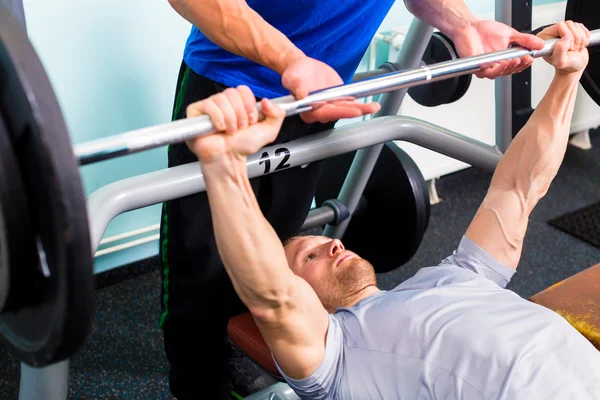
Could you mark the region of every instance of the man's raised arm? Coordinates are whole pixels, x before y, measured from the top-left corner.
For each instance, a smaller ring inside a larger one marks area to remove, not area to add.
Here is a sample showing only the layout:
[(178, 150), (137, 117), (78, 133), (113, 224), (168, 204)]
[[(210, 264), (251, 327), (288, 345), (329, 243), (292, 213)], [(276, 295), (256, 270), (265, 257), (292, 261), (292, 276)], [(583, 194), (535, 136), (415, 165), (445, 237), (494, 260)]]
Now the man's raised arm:
[(228, 132), (209, 135), (188, 142), (188, 146), (199, 158), (208, 196), (217, 246), (224, 265), (236, 291), (251, 312), (265, 340), (282, 370), (290, 377), (300, 379), (309, 376), (321, 363), (325, 350), (325, 340), (329, 322), (328, 314), (316, 294), (307, 282), (295, 275), (289, 267), (281, 241), (272, 227), (263, 216), (249, 182), (246, 163), (247, 155), (253, 154), (276, 137), (286, 112), (266, 100), (262, 101), (262, 110), (266, 117), (264, 121), (257, 123), (256, 101), (252, 92), (246, 86), (235, 89), (231, 89), (191, 105), (187, 111), (188, 117), (206, 114), (210, 116), (217, 129), (225, 130), (228, 126)]
[(567, 21), (552, 26), (537, 34), (545, 40), (561, 36), (560, 41), (556, 44), (552, 56), (546, 60), (556, 68), (554, 78), (547, 92), (526, 124), (514, 139), (494, 172), (490, 187), (484, 200), (467, 231), (466, 236), (498, 260), (511, 268), (516, 269), (520, 258), (524, 236), (526, 232), (530, 213), (541, 198), (545, 195), (561, 164), (567, 147), (571, 122), (579, 80), (589, 59), (587, 48), (590, 36), (589, 31), (582, 25)]

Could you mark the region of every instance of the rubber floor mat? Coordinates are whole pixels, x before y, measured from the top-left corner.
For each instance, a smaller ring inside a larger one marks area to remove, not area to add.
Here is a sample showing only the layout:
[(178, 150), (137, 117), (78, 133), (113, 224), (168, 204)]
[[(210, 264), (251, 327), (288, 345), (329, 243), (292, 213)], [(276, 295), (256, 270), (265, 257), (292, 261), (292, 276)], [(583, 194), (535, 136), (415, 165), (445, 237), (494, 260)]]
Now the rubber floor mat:
[(600, 201), (575, 211), (570, 212), (561, 216), (548, 221), (549, 224), (571, 235), (600, 248)]

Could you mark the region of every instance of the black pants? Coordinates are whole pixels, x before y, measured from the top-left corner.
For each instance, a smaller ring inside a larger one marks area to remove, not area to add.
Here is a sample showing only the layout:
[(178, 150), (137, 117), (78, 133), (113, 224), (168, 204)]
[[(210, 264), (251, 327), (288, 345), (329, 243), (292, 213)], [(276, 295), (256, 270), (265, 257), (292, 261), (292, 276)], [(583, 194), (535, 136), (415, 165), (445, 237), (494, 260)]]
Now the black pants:
[[(165, 351), (171, 367), (169, 381), (172, 394), (180, 400), (204, 398), (209, 399), (229, 398), (231, 389), (228, 367), (228, 356), (231, 349), (226, 340), (226, 327), (229, 318), (246, 310), (236, 293), (220, 259), (215, 242), (208, 200), (205, 192), (164, 203), (161, 224), (160, 258), (163, 269), (162, 308), (161, 324), (164, 330)], [(306, 217), (311, 205), (322, 164), (314, 162), (305, 168), (294, 168), (252, 179), (251, 184), (262, 211), (282, 240), (298, 232)], [(173, 119), (184, 119), (187, 105), (222, 91), (227, 88), (195, 73), (182, 62), (178, 82), (173, 114)], [(330, 128), (335, 124), (306, 124), (297, 115), (285, 119), (279, 135), (274, 143), (281, 143)], [(197, 160), (184, 143), (170, 146), (168, 153), (168, 166), (172, 167)]]

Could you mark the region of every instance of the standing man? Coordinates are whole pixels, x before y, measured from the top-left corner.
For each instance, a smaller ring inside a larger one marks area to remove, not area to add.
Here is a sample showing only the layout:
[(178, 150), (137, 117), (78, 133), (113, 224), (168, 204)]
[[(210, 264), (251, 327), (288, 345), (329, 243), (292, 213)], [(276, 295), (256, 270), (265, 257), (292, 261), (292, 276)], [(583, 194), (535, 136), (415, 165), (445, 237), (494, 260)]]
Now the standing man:
[[(247, 85), (258, 98), (274, 98), (289, 94), (302, 98), (312, 91), (350, 82), (370, 42), (393, 4), (394, 0), (301, 0), (289, 1), (267, 0), (169, 0), (172, 7), (193, 26), (187, 41), (178, 80), (172, 119), (184, 119), (189, 104), (239, 85)], [(172, 394), (179, 400), (196, 399), (200, 396), (209, 399), (225, 399), (230, 397), (231, 387), (228, 366), (229, 345), (225, 340), (228, 318), (245, 310), (223, 266), (216, 246), (207, 196), (204, 192), (165, 203), (162, 214), (160, 257), (163, 269), (161, 326), (164, 330), (165, 351), (171, 367), (169, 381)], [(503, 24), (493, 21), (480, 21), (470, 13), (463, 0), (404, 0), (412, 14), (440, 30), (453, 40), (461, 57), (505, 49), (512, 43), (535, 49), (543, 48), (543, 41), (532, 35), (522, 34)], [(304, 168), (295, 168), (251, 180), (251, 185), (263, 213), (282, 240), (298, 232), (311, 206), (322, 163), (313, 163)], [(346, 103), (326, 105), (315, 110), (285, 119), (275, 143), (281, 143), (332, 128), (338, 119), (355, 117), (376, 112), (378, 104)], [(518, 72), (530, 66), (534, 59), (525, 58), (495, 65), (477, 75), (482, 78), (490, 78)], [(169, 147), (167, 164), (171, 167), (199, 160), (184, 143)], [(224, 104), (214, 104), (225, 110), (224, 120), (215, 122), (217, 130), (234, 129), (227, 125), (235, 111)]]

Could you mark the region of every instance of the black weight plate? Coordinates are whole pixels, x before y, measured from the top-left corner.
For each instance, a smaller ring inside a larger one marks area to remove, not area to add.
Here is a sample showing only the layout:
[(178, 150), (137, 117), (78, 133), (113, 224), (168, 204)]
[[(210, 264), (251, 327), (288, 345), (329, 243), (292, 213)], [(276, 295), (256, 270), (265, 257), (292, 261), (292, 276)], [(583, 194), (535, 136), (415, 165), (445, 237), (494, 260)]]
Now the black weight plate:
[[(565, 20), (570, 20), (581, 23), (590, 31), (600, 29), (600, 0), (569, 0), (566, 7)], [(588, 47), (590, 57), (589, 62), (581, 78), (580, 83), (587, 93), (596, 103), (600, 105), (600, 45)]]
[[(465, 95), (469, 88), (472, 81), (473, 74), (466, 74), (458, 77), (456, 90), (449, 103), (455, 102), (461, 99)], [(448, 42), (452, 48), (456, 57), (458, 57), (458, 53), (455, 45), (453, 41), (446, 35), (441, 32), (437, 32), (435, 33)]]
[[(432, 107), (451, 103), (456, 96), (456, 93), (459, 88), (459, 76), (412, 87), (407, 92), (414, 101), (423, 106)], [(423, 56), (423, 60), (426, 65), (452, 60), (458, 58), (451, 42), (437, 32), (434, 32)]]
[(91, 329), (94, 296), (93, 263), (88, 228), (85, 197), (67, 129), (53, 89), (40, 61), (26, 34), (8, 10), (0, 4), (0, 75), (4, 84), (0, 99), (0, 109), (10, 135), (26, 192), (31, 223), (39, 260), (37, 267), (28, 275), (26, 288), (27, 301), (15, 306), (13, 311), (0, 314), (0, 337), (18, 359), (34, 367), (41, 367), (70, 357), (78, 350)]
[[(0, 212), (2, 219), (4, 233), (0, 235), (4, 241), (2, 259), (0, 267), (0, 312), (5, 312), (11, 310), (27, 299), (27, 290), (22, 285), (27, 282), (29, 274), (35, 273), (39, 264), (32, 230), (29, 217), (28, 204), (18, 163), (14, 153), (11, 139), (1, 114), (0, 115), (0, 175)], [(4, 76), (0, 74), (0, 93), (7, 85)]]
[[(411, 259), (417, 250), (428, 225), (430, 212), (429, 192), (421, 172), (409, 155), (392, 142), (384, 145), (363, 194), (364, 207), (354, 215), (341, 239), (345, 247), (371, 262), (377, 273), (387, 272), (400, 267)], [(350, 152), (326, 160), (322, 176), (318, 183), (315, 198), (316, 206), (321, 206), (324, 201), (337, 197), (356, 152)]]

